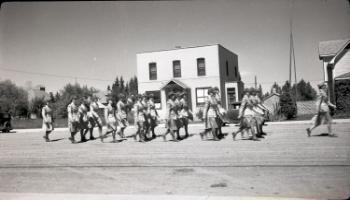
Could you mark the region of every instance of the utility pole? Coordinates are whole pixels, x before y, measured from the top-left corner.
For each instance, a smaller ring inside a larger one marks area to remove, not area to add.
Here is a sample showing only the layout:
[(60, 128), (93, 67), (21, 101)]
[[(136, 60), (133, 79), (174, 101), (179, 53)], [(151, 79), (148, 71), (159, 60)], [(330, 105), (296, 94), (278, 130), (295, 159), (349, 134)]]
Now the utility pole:
[(255, 75), (255, 82), (254, 80), (255, 88), (256, 90), (257, 88), (257, 77)]

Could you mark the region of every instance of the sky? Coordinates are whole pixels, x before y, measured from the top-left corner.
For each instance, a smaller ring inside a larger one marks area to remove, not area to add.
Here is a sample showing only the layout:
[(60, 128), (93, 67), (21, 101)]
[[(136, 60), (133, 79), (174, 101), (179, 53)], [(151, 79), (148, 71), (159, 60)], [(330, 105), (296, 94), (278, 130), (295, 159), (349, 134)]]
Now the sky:
[(255, 75), (266, 93), (275, 81), (281, 84), (288, 79), (290, 19), (293, 18), (293, 30), (295, 54), (298, 80), (303, 79), (315, 85), (323, 79), (322, 63), (318, 57), (318, 45), (320, 41), (350, 38), (350, 6), (348, 0), (240, 0), (220, 1), (159, 1), (71, 2), (10, 2), (2, 4), (0, 12), (0, 80), (10, 79), (18, 85), (25, 86), (30, 83), (34, 86), (39, 84), (45, 86), (47, 91), (57, 92), (68, 83), (76, 83), (93, 87), (106, 91), (107, 85), (111, 85), (117, 76), (122, 76), (127, 80), (137, 74), (136, 69), (136, 54), (140, 52), (172, 49), (176, 46), (184, 47), (211, 44), (220, 44), (237, 54), (241, 76), (247, 87), (253, 86)]

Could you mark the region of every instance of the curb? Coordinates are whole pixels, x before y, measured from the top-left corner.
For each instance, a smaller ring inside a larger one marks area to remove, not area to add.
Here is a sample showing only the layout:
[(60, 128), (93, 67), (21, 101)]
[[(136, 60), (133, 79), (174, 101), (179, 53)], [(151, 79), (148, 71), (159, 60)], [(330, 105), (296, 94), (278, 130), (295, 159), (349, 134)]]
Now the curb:
[(173, 200), (177, 199), (186, 200), (259, 200), (278, 199), (293, 200), (302, 199), (306, 200), (306, 198), (295, 198), (275, 197), (271, 197), (237, 196), (208, 196), (210, 195), (202, 196), (178, 195), (129, 195), (107, 194), (76, 194), (66, 193), (68, 194), (62, 193), (0, 193), (0, 199), (6, 199), (27, 200), (34, 199), (39, 200), (43, 199), (44, 200), (48, 199), (53, 200), (59, 200), (63, 199), (68, 200), (74, 200), (78, 199), (89, 200), (99, 200), (97, 199), (110, 200), (114, 199), (123, 200)]

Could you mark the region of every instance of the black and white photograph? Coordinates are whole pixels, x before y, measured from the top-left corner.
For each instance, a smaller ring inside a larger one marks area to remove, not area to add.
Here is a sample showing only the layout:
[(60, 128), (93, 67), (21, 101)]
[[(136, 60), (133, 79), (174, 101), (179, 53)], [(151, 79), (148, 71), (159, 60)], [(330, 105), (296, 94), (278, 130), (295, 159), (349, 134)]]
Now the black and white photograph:
[(317, 199), (350, 200), (350, 0), (151, 0), (141, 1), (0, 1), (0, 200), (217, 200)]

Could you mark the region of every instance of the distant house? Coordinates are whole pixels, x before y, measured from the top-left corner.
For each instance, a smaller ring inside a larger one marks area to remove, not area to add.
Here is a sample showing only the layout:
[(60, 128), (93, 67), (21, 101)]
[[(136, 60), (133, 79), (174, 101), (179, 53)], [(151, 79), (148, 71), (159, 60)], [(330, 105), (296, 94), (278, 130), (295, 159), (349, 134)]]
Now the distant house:
[(170, 50), (157, 51), (141, 53), (137, 54), (137, 61), (138, 89), (139, 93), (152, 93), (157, 107), (161, 116), (165, 115), (167, 95), (170, 91), (187, 92), (189, 105), (192, 110), (198, 110), (203, 107), (207, 96), (208, 87), (218, 87), (221, 92), (222, 105), (226, 108), (232, 108), (235, 104), (241, 100), (243, 85), (240, 74), (238, 63), (238, 56), (234, 53), (219, 44), (210, 45), (182, 48), (181, 47)]
[[(50, 96), (45, 90), (45, 87), (43, 86), (37, 86), (33, 88), (30, 88), (27, 90), (28, 94), (28, 100), (31, 107), (32, 100), (34, 100), (36, 98), (44, 99), (45, 100), (49, 100)], [(30, 113), (29, 118), (34, 119), (36, 119), (38, 116), (34, 113)]]
[(350, 91), (350, 39), (343, 40), (339, 40), (325, 41), (319, 43), (319, 59), (323, 61), (324, 75), (324, 80), (327, 81), (328, 86), (329, 90), (329, 95), (330, 101), (336, 104), (340, 111), (344, 111), (345, 112), (350, 111), (350, 97), (347, 95)]
[(274, 91), (272, 94), (267, 97), (263, 99), (263, 104), (269, 111), (269, 119), (272, 121), (279, 120), (280, 118), (281, 113), (280, 112), (280, 94), (279, 94)]

